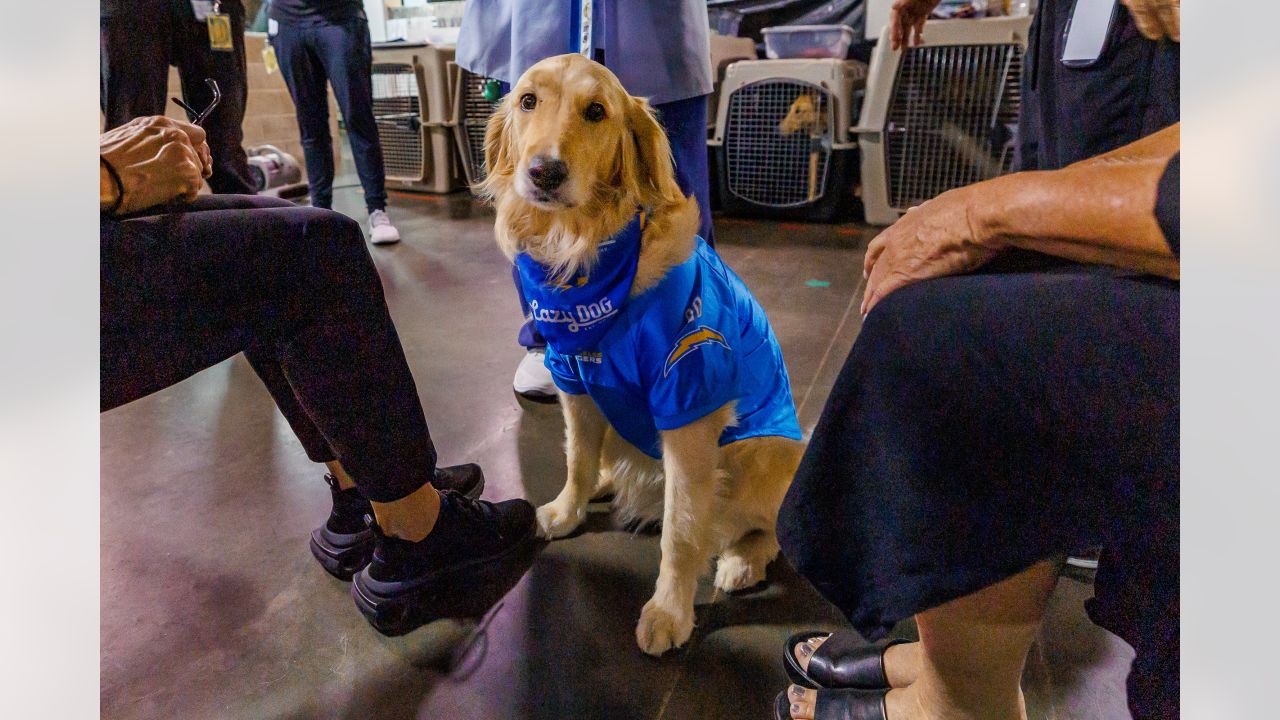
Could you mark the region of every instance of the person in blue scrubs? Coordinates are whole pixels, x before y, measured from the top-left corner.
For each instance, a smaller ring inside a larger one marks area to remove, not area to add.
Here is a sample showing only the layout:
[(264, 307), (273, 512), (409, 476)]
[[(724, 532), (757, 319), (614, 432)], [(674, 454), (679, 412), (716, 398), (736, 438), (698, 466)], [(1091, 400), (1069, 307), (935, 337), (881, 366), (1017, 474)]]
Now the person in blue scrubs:
[[(701, 214), (700, 236), (714, 247), (706, 144), (707, 98), (712, 89), (708, 13), (702, 0), (651, 0), (637, 4), (613, 0), (594, 0), (591, 57), (611, 69), (630, 94), (647, 98), (656, 111), (671, 143), (677, 181), (684, 194), (696, 197)], [(457, 63), (469, 72), (501, 81), (507, 89), (528, 67), (545, 58), (579, 50), (578, 32), (581, 3), (593, 0), (472, 0), (466, 6), (457, 47)], [(529, 350), (518, 368), (512, 385), (518, 394), (535, 401), (554, 402), (557, 390), (544, 362), (546, 344), (530, 319), (521, 329), (518, 342)], [(530, 314), (518, 291), (526, 318)]]

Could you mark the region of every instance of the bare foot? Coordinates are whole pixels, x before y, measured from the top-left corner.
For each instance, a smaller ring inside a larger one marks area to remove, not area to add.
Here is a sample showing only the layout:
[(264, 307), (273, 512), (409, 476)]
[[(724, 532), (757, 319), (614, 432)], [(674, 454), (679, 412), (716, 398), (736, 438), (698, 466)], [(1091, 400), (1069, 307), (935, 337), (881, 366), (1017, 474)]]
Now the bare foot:
[[(932, 716), (924, 712), (920, 704), (909, 689), (895, 689), (891, 690), (885, 697), (886, 715), (889, 720), (941, 720), (942, 716), (936, 715)], [(818, 691), (791, 684), (787, 690), (791, 720), (814, 720)]]
[[(952, 706), (938, 699), (930, 699), (930, 694), (921, 690), (921, 684), (912, 687), (891, 689), (884, 698), (887, 720), (975, 720), (979, 718), (1007, 718), (1011, 720), (1026, 720), (1025, 705), (1020, 692), (1015, 706), (1002, 708), (995, 707), (985, 708), (985, 712), (971, 712)], [(814, 720), (818, 691), (791, 684), (786, 691), (792, 720)]]
[[(885, 673), (892, 688), (903, 688), (915, 681), (919, 674), (921, 660), (918, 642), (894, 644), (884, 652)], [(823, 637), (815, 637), (793, 647), (793, 653), (801, 668), (807, 671), (809, 662), (815, 652), (827, 638)]]

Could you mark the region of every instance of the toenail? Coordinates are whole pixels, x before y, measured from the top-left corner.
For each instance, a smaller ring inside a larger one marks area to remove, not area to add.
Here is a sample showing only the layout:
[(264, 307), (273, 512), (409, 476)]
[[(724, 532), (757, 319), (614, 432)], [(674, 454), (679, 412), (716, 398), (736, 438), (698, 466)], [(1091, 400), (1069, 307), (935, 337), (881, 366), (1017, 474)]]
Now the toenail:
[(793, 717), (797, 716), (800, 712), (800, 708), (799, 704), (794, 703), (790, 705), (790, 710)]
[(806, 644), (800, 646), (799, 650), (801, 654), (807, 656), (812, 652), (812, 648)]
[(791, 694), (798, 699), (802, 699), (804, 695), (804, 689), (799, 686), (792, 685)]

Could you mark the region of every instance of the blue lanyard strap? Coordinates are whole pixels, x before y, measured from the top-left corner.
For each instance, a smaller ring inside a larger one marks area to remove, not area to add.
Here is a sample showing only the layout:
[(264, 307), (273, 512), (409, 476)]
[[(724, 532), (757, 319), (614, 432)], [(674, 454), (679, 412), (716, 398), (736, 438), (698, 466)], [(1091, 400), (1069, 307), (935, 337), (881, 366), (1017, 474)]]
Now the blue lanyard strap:
[(570, 24), (570, 32), (569, 47), (571, 52), (575, 52), (591, 58), (593, 53), (593, 36), (595, 13), (595, 0), (570, 0), (572, 16)]

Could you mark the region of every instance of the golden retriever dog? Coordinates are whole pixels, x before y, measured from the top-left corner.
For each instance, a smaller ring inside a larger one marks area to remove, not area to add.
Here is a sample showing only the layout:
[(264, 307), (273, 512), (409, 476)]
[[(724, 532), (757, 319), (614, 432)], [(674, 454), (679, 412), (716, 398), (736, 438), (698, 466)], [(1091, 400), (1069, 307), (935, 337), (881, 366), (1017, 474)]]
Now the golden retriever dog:
[(786, 136), (802, 131), (806, 131), (811, 135), (822, 135), (825, 131), (827, 118), (825, 113), (820, 112), (820, 103), (817, 97), (811, 93), (801, 93), (790, 106), (787, 114), (779, 125), (780, 134)]
[[(607, 68), (576, 54), (539, 61), (521, 77), (488, 122), (486, 140), (487, 177), (478, 188), (496, 207), (495, 239), (510, 259), (524, 253), (553, 272), (558, 288), (592, 269), (603, 244), (630, 225), (641, 207), (645, 218), (628, 302), (658, 286), (671, 269), (691, 260), (698, 247), (699, 210), (694, 199), (683, 195), (676, 184), (669, 142), (646, 101), (630, 96)], [(590, 395), (559, 392), (566, 426), (567, 479), (559, 496), (537, 510), (538, 534), (547, 539), (563, 538), (580, 526), (590, 499), (612, 491), (615, 510), (624, 521), (661, 522), (661, 561), (654, 594), (643, 608), (635, 633), (640, 650), (655, 656), (685, 644), (693, 631), (696, 582), (716, 556), (715, 586), (724, 591), (738, 591), (765, 581), (766, 567), (780, 552), (775, 532), (776, 515), (804, 450), (796, 424), (795, 438), (771, 435), (744, 438), (722, 446), (722, 436), (739, 421), (733, 401), (683, 426), (660, 431), (660, 461), (625, 440)], [(794, 425), (794, 409), (779, 352), (773, 382)], [(702, 328), (681, 338), (680, 353), (715, 339), (716, 333)]]

